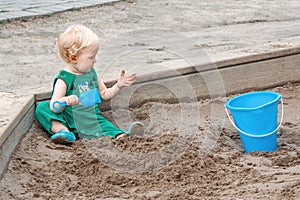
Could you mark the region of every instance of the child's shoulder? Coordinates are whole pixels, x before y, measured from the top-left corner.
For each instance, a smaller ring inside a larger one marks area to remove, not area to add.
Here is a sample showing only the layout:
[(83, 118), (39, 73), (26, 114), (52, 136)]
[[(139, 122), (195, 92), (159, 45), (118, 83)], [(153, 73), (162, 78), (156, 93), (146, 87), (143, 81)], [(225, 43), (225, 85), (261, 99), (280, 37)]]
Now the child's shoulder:
[(63, 69), (59, 71), (56, 77), (57, 78), (71, 77), (76, 76), (76, 75), (66, 70)]

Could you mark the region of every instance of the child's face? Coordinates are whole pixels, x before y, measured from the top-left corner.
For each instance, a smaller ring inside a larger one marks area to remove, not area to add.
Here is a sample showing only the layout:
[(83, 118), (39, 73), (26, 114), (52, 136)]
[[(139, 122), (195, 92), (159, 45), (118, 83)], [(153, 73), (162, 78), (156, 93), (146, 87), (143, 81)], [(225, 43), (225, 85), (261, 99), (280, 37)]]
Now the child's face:
[(93, 66), (96, 61), (96, 56), (98, 52), (99, 47), (98, 45), (94, 45), (85, 48), (81, 50), (77, 56), (76, 62), (76, 66), (77, 70), (78, 70), (83, 73), (89, 72)]

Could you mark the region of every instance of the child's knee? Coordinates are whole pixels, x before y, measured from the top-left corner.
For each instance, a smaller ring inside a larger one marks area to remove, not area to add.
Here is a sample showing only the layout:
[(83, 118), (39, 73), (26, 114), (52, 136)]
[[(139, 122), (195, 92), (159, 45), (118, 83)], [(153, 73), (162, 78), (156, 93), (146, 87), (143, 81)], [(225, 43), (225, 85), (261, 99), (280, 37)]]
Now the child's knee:
[(37, 106), (35, 112), (35, 116), (38, 118), (42, 116), (47, 112), (50, 111), (49, 102), (40, 102)]

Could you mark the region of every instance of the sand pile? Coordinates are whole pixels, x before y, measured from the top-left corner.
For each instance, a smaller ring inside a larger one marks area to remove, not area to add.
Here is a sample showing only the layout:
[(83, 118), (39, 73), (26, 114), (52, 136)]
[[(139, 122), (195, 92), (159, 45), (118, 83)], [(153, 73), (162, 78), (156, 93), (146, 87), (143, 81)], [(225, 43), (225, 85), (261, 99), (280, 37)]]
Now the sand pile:
[[(271, 89), (283, 95), (285, 110), (284, 124), (278, 135), (278, 151), (270, 153), (257, 152), (248, 154), (243, 152), (243, 147), (238, 135), (234, 129), (220, 112), (220, 118), (224, 120), (225, 124), (220, 120), (213, 125), (217, 127), (218, 134), (211, 134), (211, 124), (209, 108), (213, 101), (205, 100), (198, 102), (201, 114), (199, 125), (193, 134), (182, 135), (176, 125), (180, 117), (180, 104), (171, 104), (156, 102), (149, 102), (138, 108), (131, 110), (135, 119), (144, 122), (147, 128), (145, 136), (134, 136), (122, 138), (118, 141), (110, 138), (102, 138), (90, 140), (78, 140), (72, 146), (59, 145), (52, 143), (47, 135), (35, 123), (18, 147), (12, 158), (7, 171), (0, 183), (0, 199), (211, 199), (300, 199), (300, 140), (299, 136), (300, 124), (299, 112), (300, 90), (300, 84), (288, 85)], [(105, 112), (106, 117), (114, 121), (112, 112)]]

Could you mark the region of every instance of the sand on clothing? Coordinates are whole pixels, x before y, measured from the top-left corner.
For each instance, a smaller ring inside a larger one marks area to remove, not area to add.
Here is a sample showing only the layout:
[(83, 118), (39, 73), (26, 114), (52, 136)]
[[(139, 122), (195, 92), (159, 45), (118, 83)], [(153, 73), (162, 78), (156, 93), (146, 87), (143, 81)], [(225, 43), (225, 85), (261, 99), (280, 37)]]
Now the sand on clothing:
[[(300, 84), (287, 84), (269, 89), (280, 93), (284, 98), (285, 115), (284, 122), (278, 136), (278, 151), (271, 153), (255, 153), (245, 154), (239, 136), (224, 115), (223, 101), (211, 99), (201, 99), (197, 102), (186, 103), (166, 102), (147, 102), (137, 107), (104, 112), (105, 116), (118, 125), (119, 116), (128, 112), (133, 119), (141, 121), (146, 125), (146, 135), (126, 137), (117, 141), (109, 138), (76, 141), (72, 146), (58, 145), (51, 143), (47, 134), (35, 123), (23, 139), (13, 155), (7, 171), (0, 181), (0, 199), (300, 199), (299, 114)], [(300, 21), (299, 14), (300, 3), (296, 0), (287, 2), (282, 0), (262, 1), (198, 1), (194, 0), (182, 1), (146, 1), (125, 2), (57, 14), (47, 18), (28, 19), (0, 25), (0, 36), (1, 54), (0, 73), (7, 81), (1, 81), (0, 114), (0, 129), (8, 125), (11, 117), (20, 107), (24, 99), (33, 94), (50, 91), (52, 80), (64, 64), (56, 56), (54, 45), (56, 36), (71, 24), (81, 23), (93, 29), (100, 37), (105, 51), (100, 51), (96, 70), (105, 80), (117, 78), (121, 69), (142, 71), (152, 64), (179, 63), (182, 57), (174, 52), (161, 51), (171, 47), (180, 49), (180, 44), (193, 45), (183, 54), (184, 59), (196, 61), (197, 50), (204, 51), (211, 61), (231, 57), (256, 54), (299, 46)], [(164, 38), (175, 33), (174, 46), (168, 43), (152, 47), (150, 53), (138, 49), (148, 44), (132, 42), (131, 38), (137, 35), (141, 37), (150, 37), (152, 33), (160, 33), (166, 28)], [(127, 52), (116, 59), (113, 55), (119, 55), (127, 47), (136, 46), (139, 51)], [(189, 116), (190, 112), (182, 112), (183, 107), (189, 109), (199, 109), (195, 115)], [(212, 105), (217, 108), (212, 119)], [(191, 121), (182, 119), (183, 114)], [(120, 45), (119, 51), (112, 47)]]

